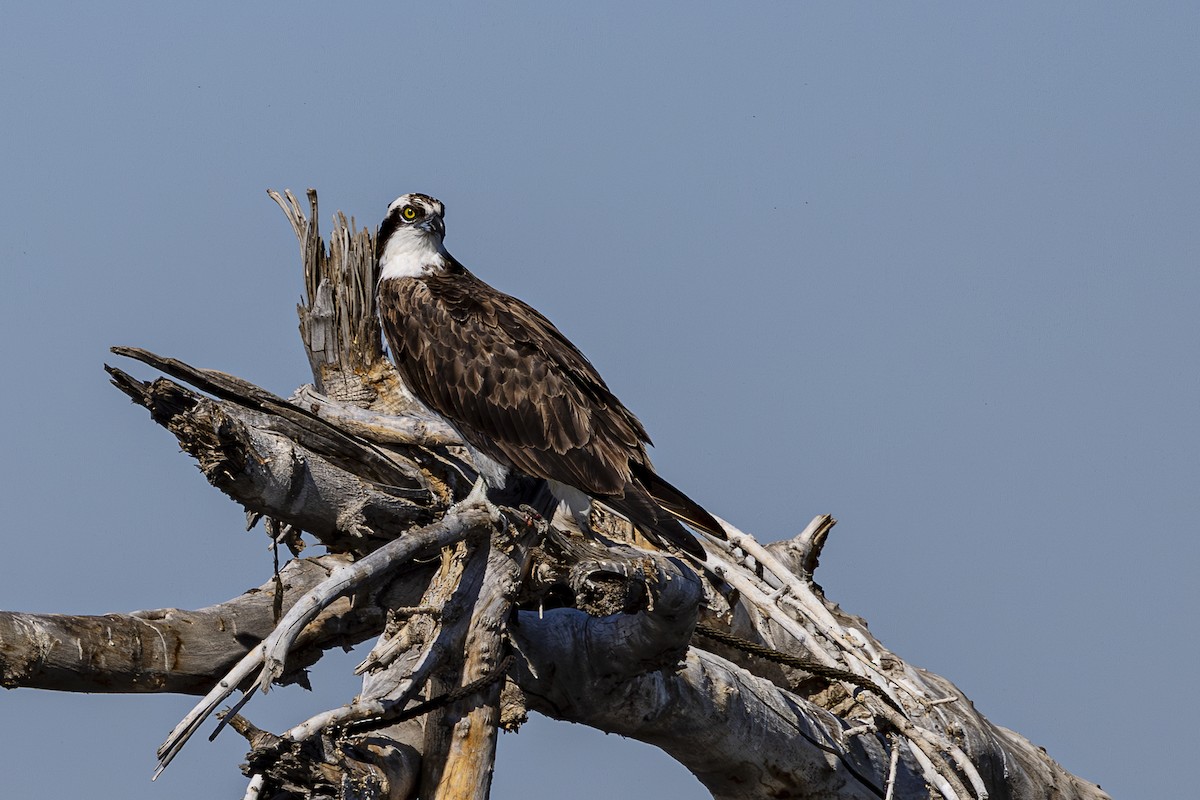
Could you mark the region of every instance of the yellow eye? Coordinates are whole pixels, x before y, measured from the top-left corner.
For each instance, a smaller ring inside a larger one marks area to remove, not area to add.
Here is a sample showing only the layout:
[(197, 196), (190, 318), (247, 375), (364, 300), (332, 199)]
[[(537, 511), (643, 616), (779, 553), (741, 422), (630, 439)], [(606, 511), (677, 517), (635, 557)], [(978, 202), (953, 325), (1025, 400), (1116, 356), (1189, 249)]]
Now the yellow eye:
[(414, 221), (418, 216), (418, 210), (412, 206), (405, 206), (401, 212), (403, 218), (408, 221)]

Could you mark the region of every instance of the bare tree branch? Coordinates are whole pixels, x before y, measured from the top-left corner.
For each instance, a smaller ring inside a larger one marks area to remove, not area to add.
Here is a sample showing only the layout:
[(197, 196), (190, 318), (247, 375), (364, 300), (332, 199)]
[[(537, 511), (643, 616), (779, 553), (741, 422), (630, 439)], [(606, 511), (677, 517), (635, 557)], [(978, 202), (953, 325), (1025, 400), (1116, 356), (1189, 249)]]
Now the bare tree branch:
[[(295, 428), (268, 413), (231, 400), (212, 400), (166, 379), (142, 383), (116, 368), (106, 367), (117, 387), (150, 410), (153, 419), (176, 435), (181, 447), (195, 458), (208, 481), (249, 510), (274, 518), (312, 534), (333, 551), (367, 553), (410, 525), (428, 523), (442, 501), (430, 489), (446, 481), (411, 479), (408, 474), (414, 467), (382, 464), (384, 457), (375, 452), (376, 467), (365, 475), (352, 469), (355, 449), (329, 439), (294, 435)], [(300, 443), (305, 438), (314, 446), (325, 446), (324, 452)]]
[[(210, 689), (215, 675), (221, 674), (276, 627), (278, 609), (286, 610), (333, 570), (351, 561), (348, 556), (333, 555), (291, 560), (281, 570), (278, 581), (274, 579), (231, 600), (199, 610), (159, 609), (93, 616), (0, 612), (0, 681), (4, 686), (87, 692), (166, 692), (201, 694)], [(383, 627), (384, 611), (347, 598), (328, 607), (299, 637), (289, 659), (292, 674), (316, 661), (330, 647), (354, 645), (378, 633)], [(408, 581), (391, 583), (385, 603), (402, 603), (421, 578), (410, 575)]]
[(357, 588), (365, 587), (389, 574), (431, 548), (435, 550), (458, 541), (494, 520), (494, 510), (480, 504), (468, 504), (436, 523), (393, 540), (360, 560), (339, 566), (295, 603), (268, 637), (244, 656), (174, 729), (159, 749), (160, 771), (165, 768), (197, 729), (216, 709), (218, 705), (240, 687), (250, 692), (247, 682), (254, 676), (254, 685), (264, 691), (283, 673), (284, 659), (304, 627), (337, 598)]

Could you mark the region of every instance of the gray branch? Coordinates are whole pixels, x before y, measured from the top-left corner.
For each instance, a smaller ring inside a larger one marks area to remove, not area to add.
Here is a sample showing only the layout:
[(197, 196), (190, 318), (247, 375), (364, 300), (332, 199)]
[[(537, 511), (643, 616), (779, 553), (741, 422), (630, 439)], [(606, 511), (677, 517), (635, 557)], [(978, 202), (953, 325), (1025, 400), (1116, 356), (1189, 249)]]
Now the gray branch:
[[(194, 457), (207, 480), (249, 511), (272, 518), (312, 534), (333, 551), (366, 553), (413, 525), (427, 523), (444, 504), (435, 487), (446, 486), (446, 481), (422, 474), (419, 468), (347, 436), (319, 435), (246, 399), (247, 393), (222, 392), (226, 399), (209, 398), (165, 378), (143, 383), (114, 367), (106, 367), (116, 386), (150, 411), (152, 418), (175, 434), (183, 450)], [(122, 352), (135, 353), (152, 363), (166, 361), (151, 354), (126, 348)], [(365, 457), (371, 465), (355, 469), (355, 457)], [(311, 419), (325, 425), (315, 414)]]
[[(161, 692), (203, 694), (211, 688), (213, 681), (273, 631), (281, 615), (337, 568), (352, 562), (349, 556), (331, 554), (289, 561), (274, 579), (231, 600), (199, 610), (158, 609), (94, 616), (0, 612), (0, 683), (6, 687), (26, 687), (62, 691), (118, 693)], [(303, 678), (301, 670), (315, 662), (330, 648), (355, 645), (377, 635), (383, 629), (386, 607), (411, 603), (429, 577), (429, 569), (390, 583), (371, 596), (345, 598), (333, 604), (303, 631), (289, 657), (289, 677), (284, 682)]]

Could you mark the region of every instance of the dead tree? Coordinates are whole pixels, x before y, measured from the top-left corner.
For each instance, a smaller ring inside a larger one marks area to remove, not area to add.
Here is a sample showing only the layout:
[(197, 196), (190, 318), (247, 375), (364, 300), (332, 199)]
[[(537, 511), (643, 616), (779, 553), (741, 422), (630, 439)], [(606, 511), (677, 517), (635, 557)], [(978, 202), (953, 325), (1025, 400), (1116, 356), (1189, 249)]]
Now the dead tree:
[[(1022, 736), (987, 721), (951, 682), (901, 661), (872, 636), (863, 621), (828, 601), (812, 576), (834, 519), (819, 515), (793, 539), (764, 546), (730, 525), (728, 541), (704, 540), (708, 560), (700, 565), (640, 545), (637, 534), (618, 518), (594, 512), (586, 537), (534, 512), (537, 482), (511, 486), (511, 503), (496, 505), (471, 489), (476, 475), (453, 430), (411, 404), (384, 354), (375, 310), (373, 236), (338, 214), (328, 248), (318, 233), (316, 193), (310, 191), (308, 215), (293, 196), (273, 193), (300, 241), (307, 293), (298, 315), (314, 379), (285, 400), (232, 376), (130, 348), (113, 349), (167, 375), (146, 383), (110, 366), (111, 381), (175, 435), (209, 481), (236, 502), (293, 558), (259, 589), (197, 612), (165, 609), (99, 617), (0, 613), (0, 679), (4, 685), (87, 692), (183, 692), (203, 696), (159, 750), (162, 768), (213, 715), (249, 741), (247, 798), (482, 798), (488, 795), (498, 729), (516, 730), (530, 710), (655, 744), (687, 767), (718, 798), (1106, 798), (1099, 787), (1074, 777)], [(256, 692), (304, 678), (304, 669), (330, 647), (375, 640), (358, 671), (364, 678), (359, 696), (279, 733), (259, 730), (240, 711)], [(304, 534), (324, 547), (324, 555), (300, 557)]]

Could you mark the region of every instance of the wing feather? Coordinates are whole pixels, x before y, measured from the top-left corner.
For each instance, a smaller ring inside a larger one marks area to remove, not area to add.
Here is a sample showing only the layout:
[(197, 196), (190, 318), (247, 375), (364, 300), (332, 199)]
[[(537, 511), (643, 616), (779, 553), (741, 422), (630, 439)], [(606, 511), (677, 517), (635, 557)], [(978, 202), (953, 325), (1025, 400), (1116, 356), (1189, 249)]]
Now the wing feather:
[(448, 419), (475, 448), (532, 476), (563, 481), (589, 494), (616, 495), (630, 483), (630, 459), (644, 463), (647, 435), (638, 420), (614, 397), (592, 365), (545, 317), (519, 300), (503, 294), (467, 273), (383, 281), (379, 287), (385, 332), (397, 367), (411, 390), (434, 411)]

